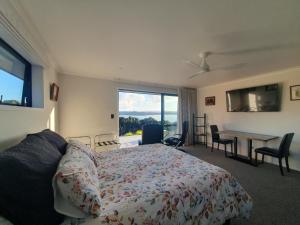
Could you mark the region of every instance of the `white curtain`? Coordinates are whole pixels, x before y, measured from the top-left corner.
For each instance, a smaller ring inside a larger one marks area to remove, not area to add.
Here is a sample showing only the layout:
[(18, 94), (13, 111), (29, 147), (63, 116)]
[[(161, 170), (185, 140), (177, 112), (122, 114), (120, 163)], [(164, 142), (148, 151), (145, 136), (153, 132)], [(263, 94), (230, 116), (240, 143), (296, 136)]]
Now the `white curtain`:
[(187, 137), (185, 143), (185, 145), (189, 145), (193, 144), (193, 114), (197, 115), (197, 89), (191, 88), (179, 88), (178, 95), (178, 125), (179, 133), (183, 132), (182, 131), (182, 124), (184, 121), (188, 121), (189, 126)]

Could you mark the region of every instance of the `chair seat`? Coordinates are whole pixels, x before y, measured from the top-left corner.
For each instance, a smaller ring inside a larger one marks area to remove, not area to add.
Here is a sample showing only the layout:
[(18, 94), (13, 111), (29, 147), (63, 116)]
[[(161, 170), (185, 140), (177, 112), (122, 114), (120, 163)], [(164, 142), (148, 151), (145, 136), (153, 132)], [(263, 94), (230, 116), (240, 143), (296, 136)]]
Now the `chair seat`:
[(168, 138), (164, 141), (166, 145), (176, 146), (180, 141), (180, 139), (175, 137), (170, 137)]
[(266, 147), (263, 147), (255, 149), (255, 152), (268, 155), (276, 157), (280, 156), (279, 155), (279, 151), (276, 149)]
[(229, 144), (233, 143), (233, 140), (227, 139), (219, 139), (218, 142), (222, 144)]

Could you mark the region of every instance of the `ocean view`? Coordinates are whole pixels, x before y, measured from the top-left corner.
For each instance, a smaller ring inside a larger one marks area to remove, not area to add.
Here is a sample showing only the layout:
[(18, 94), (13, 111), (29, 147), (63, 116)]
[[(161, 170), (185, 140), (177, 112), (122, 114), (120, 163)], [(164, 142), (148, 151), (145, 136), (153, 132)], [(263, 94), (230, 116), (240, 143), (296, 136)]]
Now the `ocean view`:
[[(120, 114), (119, 117), (122, 117), (127, 118), (131, 116), (132, 117), (138, 118), (139, 120), (151, 117), (156, 120), (159, 121), (161, 120), (161, 115), (159, 114), (148, 114), (142, 115), (138, 114), (140, 115), (134, 114)], [(165, 120), (170, 122), (173, 123), (173, 122), (177, 122), (177, 114), (165, 114)]]
[(142, 134), (142, 130), (145, 125), (154, 124), (161, 125), (161, 113), (163, 109), (164, 115), (164, 120), (163, 127), (164, 131), (170, 134), (175, 132), (177, 128), (177, 118), (178, 96), (166, 96), (159, 94), (136, 93), (128, 92), (119, 92), (119, 136), (127, 136), (140, 135)]
[[(160, 112), (120, 112), (119, 115), (119, 117), (122, 117), (127, 118), (131, 116), (132, 117), (138, 118), (140, 120), (151, 117), (156, 120), (159, 121), (160, 121), (160, 116), (161, 118)], [(177, 122), (177, 113), (175, 112), (165, 112), (165, 120), (170, 122), (171, 123)]]

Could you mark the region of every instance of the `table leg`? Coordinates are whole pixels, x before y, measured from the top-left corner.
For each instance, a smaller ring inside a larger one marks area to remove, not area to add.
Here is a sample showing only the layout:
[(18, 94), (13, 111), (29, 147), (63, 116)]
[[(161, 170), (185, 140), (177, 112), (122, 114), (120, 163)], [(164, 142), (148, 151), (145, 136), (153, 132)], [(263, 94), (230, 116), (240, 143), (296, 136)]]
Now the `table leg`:
[(238, 138), (236, 137), (234, 137), (234, 157), (237, 157), (237, 144)]
[(251, 165), (252, 163), (252, 145), (253, 147), (252, 139), (248, 139), (248, 155), (250, 163)]

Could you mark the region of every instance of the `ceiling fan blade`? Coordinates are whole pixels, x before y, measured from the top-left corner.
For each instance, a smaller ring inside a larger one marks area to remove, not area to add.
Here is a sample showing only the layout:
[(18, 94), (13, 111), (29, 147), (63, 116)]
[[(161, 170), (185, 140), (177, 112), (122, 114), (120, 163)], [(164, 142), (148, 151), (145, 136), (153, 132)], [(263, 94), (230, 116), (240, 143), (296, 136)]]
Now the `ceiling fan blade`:
[(189, 75), (189, 79), (192, 79), (197, 76), (206, 72), (207, 71), (201, 71), (199, 72), (194, 74), (190, 76)]
[(218, 67), (214, 67), (211, 71), (222, 70), (232, 70), (241, 68), (247, 65), (247, 63), (238, 63), (240, 64), (236, 64), (227, 66)]
[(194, 67), (199, 68), (200, 67), (201, 69), (201, 64), (199, 64), (189, 60), (187, 60), (183, 61), (187, 64), (192, 65)]
[(230, 51), (218, 52), (211, 52), (211, 54), (216, 55), (233, 55), (248, 54), (253, 53), (266, 51), (270, 51), (284, 49), (291, 48), (297, 46), (294, 44), (278, 44), (279, 45), (260, 46), (262, 47), (249, 48), (237, 50)]

